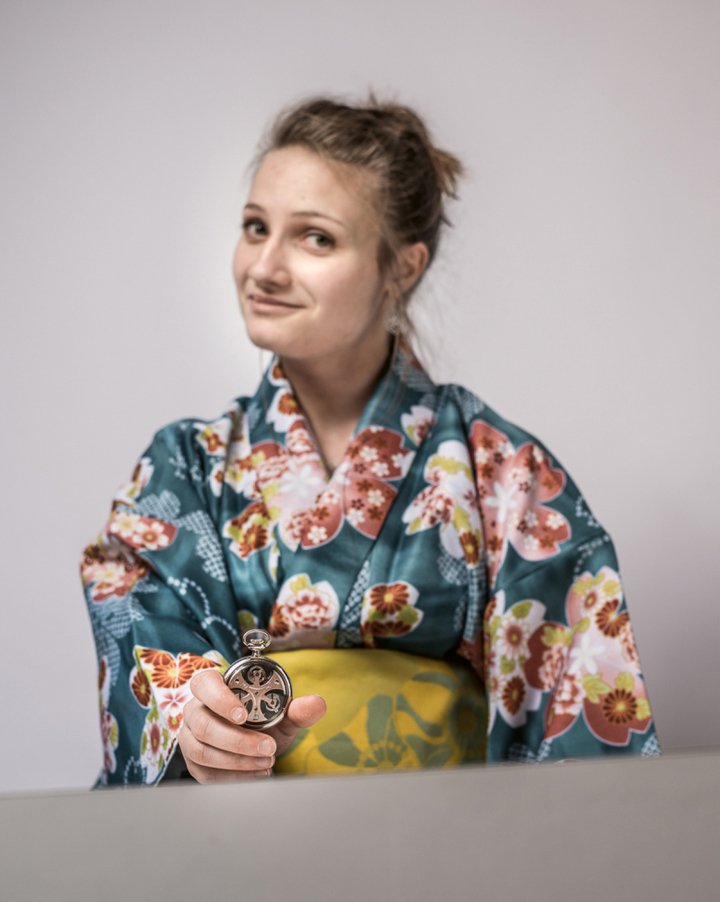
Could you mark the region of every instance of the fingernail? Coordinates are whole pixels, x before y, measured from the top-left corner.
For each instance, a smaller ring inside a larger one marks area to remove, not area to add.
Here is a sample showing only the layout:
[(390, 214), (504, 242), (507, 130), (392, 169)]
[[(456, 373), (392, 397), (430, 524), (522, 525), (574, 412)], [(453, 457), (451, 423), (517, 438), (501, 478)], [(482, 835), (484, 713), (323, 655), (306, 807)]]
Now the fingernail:
[(273, 754), (275, 750), (275, 744), (273, 740), (269, 739), (264, 739), (259, 745), (259, 751), (261, 755), (265, 755), (269, 756)]
[(242, 707), (237, 707), (231, 711), (231, 717), (233, 721), (239, 723), (245, 720), (246, 716), (246, 710)]

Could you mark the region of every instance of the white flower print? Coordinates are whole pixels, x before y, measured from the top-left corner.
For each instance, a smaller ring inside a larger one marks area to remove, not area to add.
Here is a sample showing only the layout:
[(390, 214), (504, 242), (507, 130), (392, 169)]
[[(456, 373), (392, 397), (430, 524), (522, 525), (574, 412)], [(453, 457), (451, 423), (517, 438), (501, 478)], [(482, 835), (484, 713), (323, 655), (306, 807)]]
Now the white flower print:
[(325, 542), (327, 538), (327, 531), (324, 527), (313, 525), (309, 530), (307, 535), (308, 541), (312, 544), (319, 544)]
[(579, 644), (570, 649), (569, 656), (572, 660), (568, 668), (568, 673), (575, 674), (583, 670), (590, 674), (596, 674), (598, 671), (598, 666), (596, 658), (601, 657), (605, 654), (606, 648), (604, 644), (590, 645), (594, 638), (586, 631), (582, 636)]
[(512, 483), (506, 487), (496, 480), (493, 484), (494, 495), (487, 496), (484, 503), (489, 507), (497, 509), (497, 522), (502, 525), (506, 522), (509, 511), (515, 509), (519, 503), (516, 497), (517, 485)]

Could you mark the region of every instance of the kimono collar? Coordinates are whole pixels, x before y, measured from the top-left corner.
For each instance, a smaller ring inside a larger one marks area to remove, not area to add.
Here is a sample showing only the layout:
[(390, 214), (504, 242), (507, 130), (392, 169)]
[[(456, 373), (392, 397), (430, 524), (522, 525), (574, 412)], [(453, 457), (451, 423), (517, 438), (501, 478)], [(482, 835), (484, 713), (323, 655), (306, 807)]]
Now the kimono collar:
[(293, 570), (301, 553), (311, 553), (329, 544), (340, 551), (343, 537), (352, 543), (352, 557), (364, 557), (378, 535), (417, 453), (433, 422), (438, 390), (413, 356), (405, 349), (398, 347), (384, 376), (380, 379), (354, 431), (341, 463), (329, 476), (305, 416), (278, 359), (272, 359), (248, 412), (256, 495), (261, 497), (276, 535), (282, 559), (284, 548), (294, 556)]

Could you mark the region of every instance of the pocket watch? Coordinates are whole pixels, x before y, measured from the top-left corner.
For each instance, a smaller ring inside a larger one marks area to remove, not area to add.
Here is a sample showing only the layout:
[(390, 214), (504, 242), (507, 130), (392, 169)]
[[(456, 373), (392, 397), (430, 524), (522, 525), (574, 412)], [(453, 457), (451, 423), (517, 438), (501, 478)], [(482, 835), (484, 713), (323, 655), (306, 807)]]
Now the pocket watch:
[(237, 660), (230, 665), (224, 675), (225, 683), (239, 699), (247, 711), (247, 719), (242, 726), (257, 730), (266, 730), (280, 722), (284, 716), (292, 696), (292, 688), (288, 674), (276, 661), (263, 656), (263, 652), (268, 648), (272, 640), (268, 633), (261, 629), (252, 629), (243, 634), (243, 643), (250, 651), (250, 655)]

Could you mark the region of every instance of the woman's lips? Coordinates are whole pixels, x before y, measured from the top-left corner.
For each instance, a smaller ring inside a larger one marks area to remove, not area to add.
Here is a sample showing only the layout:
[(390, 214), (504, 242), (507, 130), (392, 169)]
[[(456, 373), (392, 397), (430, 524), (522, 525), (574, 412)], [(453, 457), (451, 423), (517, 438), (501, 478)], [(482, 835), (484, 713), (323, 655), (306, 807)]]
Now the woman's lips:
[(248, 294), (248, 301), (253, 309), (259, 312), (274, 312), (279, 313), (301, 308), (300, 305), (296, 304), (277, 298), (254, 293)]

